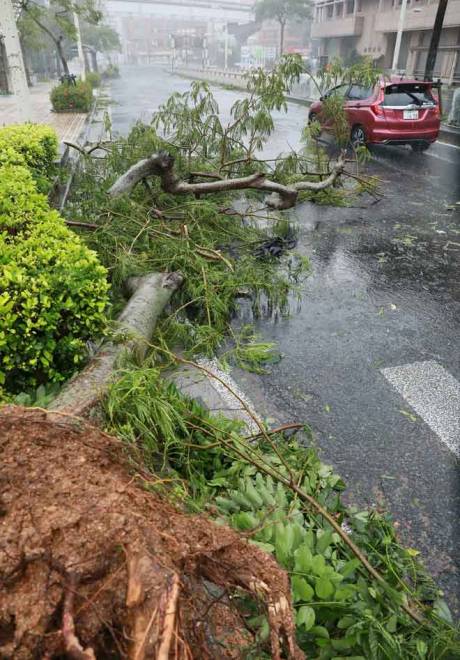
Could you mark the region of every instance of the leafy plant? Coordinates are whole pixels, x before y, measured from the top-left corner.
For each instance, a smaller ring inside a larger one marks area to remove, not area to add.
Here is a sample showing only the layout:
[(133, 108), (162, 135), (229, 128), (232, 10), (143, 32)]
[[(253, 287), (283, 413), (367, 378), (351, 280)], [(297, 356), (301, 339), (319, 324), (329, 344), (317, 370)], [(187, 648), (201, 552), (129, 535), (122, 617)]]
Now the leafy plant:
[(90, 111), (93, 99), (92, 85), (88, 82), (79, 81), (74, 84), (66, 82), (60, 84), (52, 89), (50, 97), (54, 112), (77, 112), (86, 113)]
[(86, 82), (90, 84), (93, 89), (97, 88), (101, 85), (101, 81), (102, 79), (101, 74), (96, 71), (91, 71), (86, 74)]
[(56, 171), (55, 161), (58, 155), (58, 140), (55, 132), (51, 127), (44, 125), (27, 123), (19, 125), (11, 125), (0, 128), (0, 164), (27, 165), (39, 186), (41, 190), (46, 191), (49, 186), (49, 181), (54, 175)]
[(85, 341), (94, 338), (104, 330), (108, 288), (105, 269), (101, 266), (95, 253), (89, 250), (75, 234), (67, 228), (58, 213), (49, 209), (46, 198), (37, 191), (31, 175), (25, 168), (18, 166), (4, 166), (0, 171), (0, 383), (9, 392), (20, 392), (47, 382), (58, 382), (71, 375), (85, 358), (86, 352)]
[[(339, 496), (345, 485), (331, 467), (321, 463), (315, 451), (278, 437), (274, 440), (276, 452), (262, 439), (254, 452), (254, 463), (263, 455), (265, 461), (286, 475), (293, 471), (297, 483), (339, 520), (347, 524), (352, 540), (366, 551), (373, 564), (385, 577), (389, 587), (384, 588), (367, 574), (358, 558), (353, 555), (335, 531), (311, 512), (289, 488), (257, 470), (251, 462), (237, 461), (224, 473), (228, 481), (214, 501), (224, 519), (264, 550), (274, 555), (291, 576), (292, 596), (297, 612), (297, 635), (299, 643), (308, 657), (329, 658), (345, 657), (386, 658), (455, 658), (460, 651), (458, 632), (452, 627), (449, 610), (423, 569), (414, 560), (414, 554), (399, 545), (389, 517), (373, 511), (360, 511), (345, 508)], [(435, 604), (434, 609), (426, 611), (427, 622), (421, 626), (408, 617), (401, 609), (402, 600), (411, 598)], [(257, 616), (252, 625), (264, 626), (264, 617)]]

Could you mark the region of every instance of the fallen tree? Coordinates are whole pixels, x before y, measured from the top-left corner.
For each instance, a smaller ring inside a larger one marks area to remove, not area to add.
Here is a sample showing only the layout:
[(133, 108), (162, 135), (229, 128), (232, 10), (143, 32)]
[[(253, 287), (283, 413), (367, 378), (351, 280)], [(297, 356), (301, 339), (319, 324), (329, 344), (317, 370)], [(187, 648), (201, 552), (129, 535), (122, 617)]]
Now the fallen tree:
[(143, 659), (237, 658), (254, 643), (254, 636), (246, 626), (233, 599), (235, 589), (250, 596), (266, 612), (270, 629), (271, 658), (287, 657), (300, 660), (305, 655), (297, 648), (288, 576), (270, 556), (227, 527), (215, 524), (203, 516), (191, 516), (180, 512), (141, 485), (146, 473), (134, 474), (127, 467), (121, 442), (73, 417), (9, 406), (0, 412), (0, 442), (3, 462), (0, 468), (2, 531), (0, 546), (0, 579), (3, 586), (0, 597), (0, 655), (17, 659), (70, 657), (85, 660), (109, 657)]
[[(114, 197), (131, 192), (136, 185), (151, 176), (156, 176), (160, 178), (162, 191), (172, 194), (190, 194), (197, 195), (253, 189), (273, 194), (267, 201), (268, 206), (280, 210), (291, 208), (296, 204), (300, 192), (305, 191), (318, 192), (334, 185), (338, 178), (344, 172), (345, 162), (345, 152), (341, 154), (337, 161), (330, 169), (330, 173), (320, 181), (300, 181), (288, 186), (271, 180), (263, 173), (256, 173), (245, 177), (231, 178), (222, 178), (219, 174), (214, 175), (217, 181), (188, 183), (179, 179), (174, 170), (175, 158), (170, 154), (163, 152), (151, 156), (138, 162), (128, 169), (111, 187), (108, 192), (109, 196)], [(208, 173), (201, 173), (207, 177), (213, 176)]]
[(182, 276), (178, 273), (153, 273), (142, 277), (134, 277), (127, 280), (126, 287), (131, 298), (118, 319), (118, 327), (115, 337), (109, 342), (105, 342), (83, 371), (70, 380), (53, 402), (53, 410), (68, 412), (78, 416), (88, 415), (104, 394), (113, 376), (114, 371), (124, 356), (134, 353), (140, 361), (144, 357), (156, 323), (164, 308), (169, 301), (173, 293), (182, 283)]

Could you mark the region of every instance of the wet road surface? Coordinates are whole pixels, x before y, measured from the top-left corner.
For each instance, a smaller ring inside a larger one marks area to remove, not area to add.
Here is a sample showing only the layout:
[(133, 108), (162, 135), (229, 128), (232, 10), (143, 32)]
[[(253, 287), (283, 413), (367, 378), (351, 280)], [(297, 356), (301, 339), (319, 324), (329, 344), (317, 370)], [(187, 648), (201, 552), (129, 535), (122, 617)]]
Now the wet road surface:
[[(359, 200), (353, 208), (320, 207), (307, 202), (290, 213), (299, 230), (298, 251), (310, 257), (313, 273), (305, 282), (301, 304), (288, 319), (256, 321), (257, 331), (279, 344), (284, 359), (266, 376), (235, 372), (235, 377), (264, 415), (283, 421), (307, 421), (313, 430), (324, 461), (332, 462), (350, 486), (349, 498), (359, 505), (381, 505), (392, 512), (405, 542), (421, 550), (423, 558), (447, 594), (451, 605), (460, 612), (460, 488), (459, 484), (460, 420), (460, 207), (452, 208), (460, 199), (460, 149), (437, 143), (426, 154), (413, 154), (408, 148), (374, 147), (367, 172), (380, 178), (385, 197), (373, 206), (370, 199)], [(123, 70), (123, 77), (112, 86), (114, 129), (124, 134), (138, 117), (147, 120), (172, 91), (186, 91), (189, 82), (168, 76), (157, 68)], [(288, 114), (276, 116), (277, 132), (268, 149), (273, 155), (297, 147), (300, 130), (306, 118), (306, 108), (290, 104)], [(224, 115), (239, 93), (220, 89), (215, 91)]]

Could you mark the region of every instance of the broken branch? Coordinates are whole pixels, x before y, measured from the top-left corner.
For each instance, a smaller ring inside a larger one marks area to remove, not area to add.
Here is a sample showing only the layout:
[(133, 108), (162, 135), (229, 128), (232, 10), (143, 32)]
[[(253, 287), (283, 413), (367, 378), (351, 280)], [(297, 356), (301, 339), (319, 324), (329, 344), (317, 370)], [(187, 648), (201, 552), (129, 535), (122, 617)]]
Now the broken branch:
[(221, 179), (216, 181), (195, 183), (190, 183), (180, 180), (174, 172), (174, 157), (167, 153), (163, 152), (140, 161), (127, 170), (109, 189), (108, 194), (113, 198), (126, 193), (130, 193), (137, 184), (149, 176), (160, 176), (162, 190), (171, 194), (192, 194), (197, 195), (237, 190), (254, 189), (273, 194), (267, 202), (270, 207), (280, 210), (291, 208), (296, 204), (299, 192), (307, 190), (317, 191), (322, 190), (332, 185), (343, 171), (345, 164), (343, 152), (337, 162), (331, 169), (330, 175), (321, 182), (300, 181), (290, 186), (286, 186), (266, 178), (264, 173), (256, 173), (245, 177)]

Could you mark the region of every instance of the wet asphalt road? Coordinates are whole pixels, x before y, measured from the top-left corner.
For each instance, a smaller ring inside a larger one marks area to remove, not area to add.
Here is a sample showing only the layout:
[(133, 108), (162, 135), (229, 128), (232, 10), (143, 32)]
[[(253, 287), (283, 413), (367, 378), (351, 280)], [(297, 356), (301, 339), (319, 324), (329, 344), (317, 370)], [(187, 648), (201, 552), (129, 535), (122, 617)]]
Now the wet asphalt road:
[[(380, 370), (421, 361), (435, 361), (460, 382), (460, 207), (453, 211), (450, 206), (460, 200), (460, 149), (437, 143), (426, 154), (413, 154), (408, 148), (376, 147), (366, 172), (379, 176), (385, 197), (373, 206), (369, 198), (359, 200), (354, 208), (328, 208), (305, 203), (290, 214), (299, 228), (299, 251), (311, 258), (312, 274), (305, 283), (300, 308), (295, 308), (288, 319), (256, 321), (257, 330), (267, 339), (278, 343), (284, 358), (268, 375), (233, 374), (263, 414), (281, 421), (305, 421), (310, 424), (324, 460), (333, 464), (350, 486), (349, 499), (360, 505), (381, 505), (392, 512), (406, 544), (421, 550), (423, 558), (448, 595), (451, 605), (460, 612), (460, 504), (459, 461), (434, 430), (391, 385)], [(153, 111), (174, 91), (185, 91), (190, 83), (153, 68), (125, 69), (123, 77), (112, 85), (114, 130), (125, 133), (136, 119), (149, 120)], [(288, 114), (276, 115), (277, 132), (268, 150), (271, 156), (298, 145), (299, 131), (306, 118), (306, 108), (290, 104)], [(215, 90), (224, 114), (239, 92)], [(448, 415), (459, 418), (458, 399), (447, 400)], [(443, 384), (422, 383), (420, 387), (433, 388), (442, 393)]]

